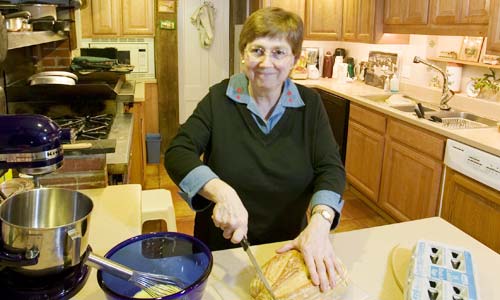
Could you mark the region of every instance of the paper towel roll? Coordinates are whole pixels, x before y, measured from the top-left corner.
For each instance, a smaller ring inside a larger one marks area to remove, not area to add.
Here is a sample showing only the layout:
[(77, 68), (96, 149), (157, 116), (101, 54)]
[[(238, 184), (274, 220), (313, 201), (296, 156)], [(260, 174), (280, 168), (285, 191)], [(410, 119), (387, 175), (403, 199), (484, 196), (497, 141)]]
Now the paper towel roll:
[(449, 62), (446, 67), (446, 72), (448, 76), (448, 83), (449, 89), (455, 92), (459, 92), (460, 91), (462, 72), (462, 65), (455, 63), (453, 63)]

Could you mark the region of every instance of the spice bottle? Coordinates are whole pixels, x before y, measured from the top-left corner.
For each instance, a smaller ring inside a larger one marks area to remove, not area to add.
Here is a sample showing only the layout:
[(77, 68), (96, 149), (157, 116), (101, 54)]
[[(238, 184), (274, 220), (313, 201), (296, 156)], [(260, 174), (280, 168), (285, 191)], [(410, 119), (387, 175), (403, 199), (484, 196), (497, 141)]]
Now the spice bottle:
[(331, 52), (329, 51), (327, 51), (324, 56), (323, 65), (322, 77), (327, 78), (332, 78), (333, 66), (333, 56)]

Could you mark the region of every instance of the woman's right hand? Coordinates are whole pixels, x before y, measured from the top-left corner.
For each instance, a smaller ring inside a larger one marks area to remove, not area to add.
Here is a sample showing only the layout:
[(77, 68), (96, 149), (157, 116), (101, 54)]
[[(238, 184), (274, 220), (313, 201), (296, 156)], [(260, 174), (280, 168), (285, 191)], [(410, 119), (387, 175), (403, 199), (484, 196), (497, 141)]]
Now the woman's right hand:
[(207, 182), (199, 192), (199, 194), (215, 203), (212, 216), (213, 221), (216, 227), (222, 229), (224, 238), (232, 240), (230, 242), (237, 244), (247, 235), (248, 225), (248, 213), (237, 193), (232, 187), (223, 181), (217, 178), (215, 178)]

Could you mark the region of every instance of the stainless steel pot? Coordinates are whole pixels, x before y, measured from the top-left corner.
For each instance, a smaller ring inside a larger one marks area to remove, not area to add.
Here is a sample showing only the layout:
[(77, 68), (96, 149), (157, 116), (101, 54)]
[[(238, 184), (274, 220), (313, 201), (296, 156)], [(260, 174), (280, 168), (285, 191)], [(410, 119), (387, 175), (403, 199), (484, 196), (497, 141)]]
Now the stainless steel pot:
[[(0, 205), (1, 237), (3, 244), (2, 257), (0, 257), (0, 265), (8, 266), (20, 273), (28, 275), (39, 276), (57, 273), (69, 267), (79, 264), (87, 249), (89, 232), (90, 218), (93, 207), (92, 200), (87, 196), (77, 191), (53, 188), (42, 188), (23, 192), (10, 197)], [(22, 254), (22, 258), (17, 264), (10, 259), (17, 254)]]
[(21, 10), (25, 11), (29, 11), (31, 14), (32, 18), (36, 18), (35, 19), (44, 17), (51, 16), (56, 20), (57, 20), (57, 5), (53, 4), (20, 4), (19, 6)]
[(13, 32), (21, 31), (25, 30), (28, 24), (28, 21), (31, 15), (30, 12), (26, 11), (21, 11), (19, 12), (14, 13), (6, 15), (5, 16), (5, 26), (8, 32)]
[(73, 78), (62, 76), (38, 76), (33, 78), (29, 78), (30, 85), (75, 85), (75, 81)]

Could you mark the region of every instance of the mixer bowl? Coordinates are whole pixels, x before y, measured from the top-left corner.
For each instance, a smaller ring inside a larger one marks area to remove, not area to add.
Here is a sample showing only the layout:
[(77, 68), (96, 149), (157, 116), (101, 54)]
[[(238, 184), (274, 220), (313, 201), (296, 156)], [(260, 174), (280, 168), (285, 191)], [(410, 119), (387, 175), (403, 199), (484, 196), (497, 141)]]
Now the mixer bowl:
[[(119, 244), (106, 253), (105, 257), (126, 266), (138, 271), (173, 276), (178, 278), (184, 285), (180, 292), (159, 298), (140, 298), (143, 299), (158, 299), (169, 300), (173, 299), (194, 300), (201, 300), (213, 263), (213, 258), (211, 252), (206, 245), (194, 237), (180, 233), (172, 232), (160, 232), (140, 235), (124, 241)], [(97, 276), (98, 283), (105, 293), (107, 298), (111, 300), (131, 300), (141, 290), (132, 283), (99, 270)]]

